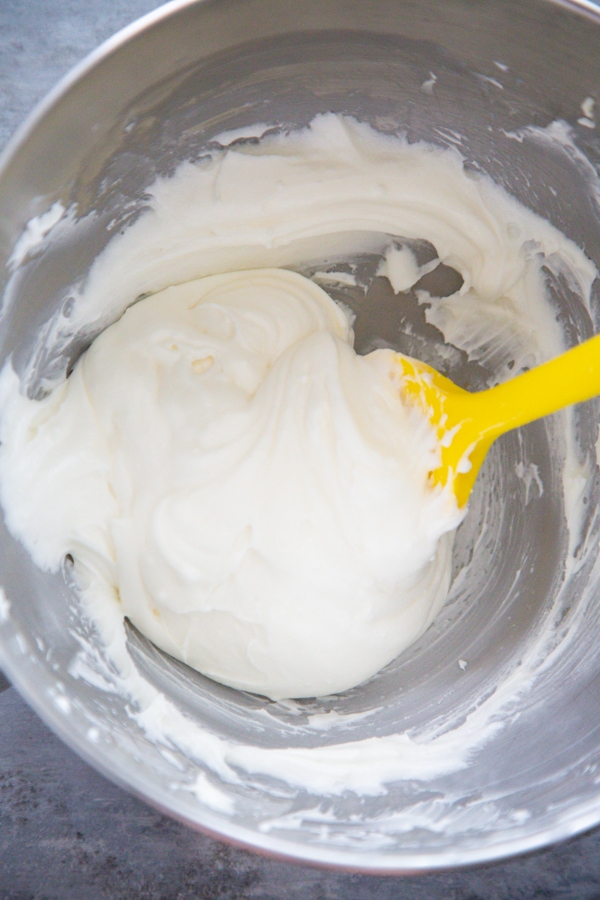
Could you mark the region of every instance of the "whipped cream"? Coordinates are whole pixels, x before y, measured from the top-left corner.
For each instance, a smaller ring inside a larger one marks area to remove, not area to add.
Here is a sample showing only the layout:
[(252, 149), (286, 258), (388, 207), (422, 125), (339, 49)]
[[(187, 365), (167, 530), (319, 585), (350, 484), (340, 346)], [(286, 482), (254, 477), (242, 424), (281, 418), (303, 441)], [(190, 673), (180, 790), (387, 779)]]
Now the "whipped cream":
[(64, 385), (40, 402), (17, 395), (5, 414), (3, 461), (12, 476), (2, 487), (12, 529), (32, 541), (38, 563), (55, 568), (66, 554), (74, 555), (82, 583), (108, 577), (126, 615), (156, 645), (218, 681), (275, 698), (316, 696), (342, 691), (370, 677), (423, 634), (444, 601), (450, 579), (450, 540), (438, 541), (463, 518), (451, 493), (431, 489), (427, 473), (437, 465), (438, 449), (433, 431), (418, 411), (402, 405), (393, 351), (381, 349), (361, 358), (354, 353), (349, 318), (313, 281), (283, 269), (256, 270), (209, 277), (167, 289), (136, 304), (95, 340)]

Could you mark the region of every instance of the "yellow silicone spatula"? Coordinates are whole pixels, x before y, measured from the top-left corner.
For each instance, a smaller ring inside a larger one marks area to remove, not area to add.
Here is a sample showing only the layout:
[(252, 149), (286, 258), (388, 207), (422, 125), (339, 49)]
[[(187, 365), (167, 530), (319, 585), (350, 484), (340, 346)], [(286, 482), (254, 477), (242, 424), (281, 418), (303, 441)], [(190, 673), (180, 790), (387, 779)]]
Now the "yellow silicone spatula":
[(401, 391), (406, 400), (420, 406), (435, 429), (441, 446), (441, 465), (429, 474), (433, 484), (450, 485), (461, 507), (467, 502), (482, 463), (493, 441), (501, 434), (573, 404), (581, 402), (600, 394), (600, 334), (556, 358), (493, 388), (475, 393), (464, 390), (426, 364), (398, 353), (394, 359), (401, 371)]

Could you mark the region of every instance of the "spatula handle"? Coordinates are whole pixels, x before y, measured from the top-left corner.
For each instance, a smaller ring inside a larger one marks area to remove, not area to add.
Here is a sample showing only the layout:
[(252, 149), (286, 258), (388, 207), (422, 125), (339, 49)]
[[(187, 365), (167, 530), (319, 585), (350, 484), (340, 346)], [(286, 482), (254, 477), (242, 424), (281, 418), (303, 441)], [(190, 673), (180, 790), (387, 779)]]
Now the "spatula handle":
[(557, 411), (567, 406), (588, 400), (600, 394), (600, 335), (597, 335), (557, 357), (502, 384), (476, 395), (480, 412), (485, 423), (481, 420), (484, 432), (491, 428), (498, 434), (512, 429)]

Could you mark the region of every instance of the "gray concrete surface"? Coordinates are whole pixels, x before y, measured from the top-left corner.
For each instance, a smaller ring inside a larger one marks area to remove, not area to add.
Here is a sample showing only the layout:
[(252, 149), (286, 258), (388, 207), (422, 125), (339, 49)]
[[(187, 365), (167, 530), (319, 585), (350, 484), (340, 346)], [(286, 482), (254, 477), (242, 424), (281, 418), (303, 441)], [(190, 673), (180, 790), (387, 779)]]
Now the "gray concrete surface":
[[(407, 879), (343, 875), (264, 859), (197, 834), (158, 813), (99, 776), (54, 737), (12, 689), (0, 680), (0, 900), (179, 900), (481, 900), (600, 900), (600, 830), (549, 850), (503, 863), (458, 872)], [(74, 63), (119, 28), (158, 5), (152, 0), (0, 0), (0, 149), (34, 105)]]

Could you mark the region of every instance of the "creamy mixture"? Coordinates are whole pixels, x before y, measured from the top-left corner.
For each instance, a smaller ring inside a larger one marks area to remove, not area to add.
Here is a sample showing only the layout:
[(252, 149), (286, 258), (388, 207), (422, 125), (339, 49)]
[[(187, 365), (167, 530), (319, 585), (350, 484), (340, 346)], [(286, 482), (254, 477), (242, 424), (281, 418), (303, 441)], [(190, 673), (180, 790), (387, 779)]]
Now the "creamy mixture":
[[(276, 698), (314, 696), (342, 691), (368, 678), (422, 634), (445, 599), (450, 577), (450, 542), (438, 540), (461, 520), (452, 494), (430, 488), (426, 477), (437, 461), (436, 437), (418, 411), (403, 408), (393, 350), (380, 350), (359, 358), (351, 348), (352, 334), (347, 315), (312, 281), (284, 269), (259, 269), (209, 277), (165, 290), (133, 306), (94, 342), (67, 381), (41, 402), (18, 397), (7, 414), (4, 461), (12, 475), (3, 494), (15, 532), (35, 531), (38, 561), (51, 565), (70, 552), (88, 579), (108, 578), (126, 616), (160, 647), (219, 681)], [(33, 474), (34, 496), (26, 487)]]
[[(429, 490), (426, 476), (438, 452), (427, 424), (401, 405), (388, 349), (357, 357), (352, 348), (352, 318), (315, 283), (292, 270), (323, 259), (321, 284), (354, 280), (352, 264), (336, 274), (326, 262), (361, 252), (381, 253), (381, 272), (397, 292), (412, 287), (423, 273), (409, 242), (427, 240), (438, 253), (426, 270), (444, 263), (459, 271), (464, 283), (452, 298), (427, 298), (427, 319), (475, 361), (501, 345), (498, 380), (563, 350), (561, 333), (545, 295), (541, 266), (563, 278), (587, 301), (596, 270), (577, 246), (486, 179), (466, 173), (460, 153), (378, 134), (353, 120), (324, 114), (303, 131), (265, 135), (259, 143), (235, 143), (153, 185), (149, 209), (99, 256), (72, 309), (53, 318), (43, 342), (58, 352), (78, 329), (107, 327), (66, 380), (55, 379), (45, 400), (28, 399), (9, 362), (1, 377), (0, 493), (8, 524), (42, 569), (58, 570), (66, 553), (74, 557), (83, 600), (118, 664), (126, 669), (118, 624), (125, 614), (156, 644), (217, 680), (276, 698), (311, 696), (343, 690), (368, 678), (422, 634), (444, 602), (449, 582), (452, 533), (461, 517), (450, 496)], [(234, 780), (230, 765), (284, 777), (299, 786), (377, 792), (385, 781), (465, 766), (472, 745), (498, 727), (482, 708), (466, 716), (462, 746), (445, 734), (425, 747), (400, 734), (350, 744), (342, 755), (334, 747), (292, 752), (206, 744), (165, 700), (133, 678), (120, 687), (138, 696), (140, 724), (155, 738), (165, 735)]]

